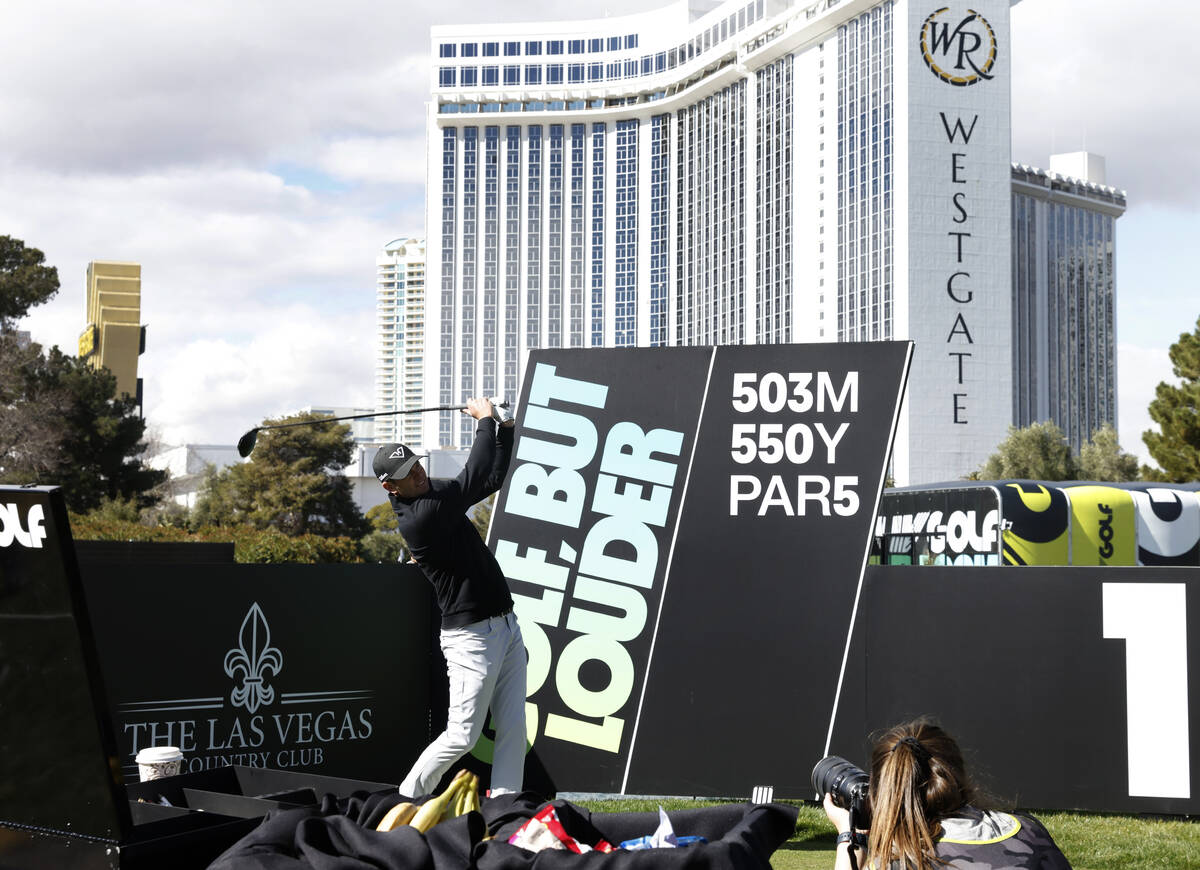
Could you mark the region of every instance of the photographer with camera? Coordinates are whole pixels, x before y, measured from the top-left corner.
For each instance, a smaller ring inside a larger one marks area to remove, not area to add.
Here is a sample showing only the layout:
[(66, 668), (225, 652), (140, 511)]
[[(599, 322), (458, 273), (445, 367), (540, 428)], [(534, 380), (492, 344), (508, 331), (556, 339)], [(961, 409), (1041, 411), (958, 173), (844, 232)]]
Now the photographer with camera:
[(869, 866), (878, 870), (929, 870), (983, 866), (993, 870), (1063, 870), (1071, 867), (1042, 824), (1034, 818), (975, 807), (975, 791), (968, 778), (959, 746), (943, 729), (926, 721), (918, 720), (890, 728), (873, 746), (870, 777), (843, 759), (831, 756), (818, 763), (813, 772), (813, 785), (824, 798), (824, 810), (839, 832), (835, 870)]

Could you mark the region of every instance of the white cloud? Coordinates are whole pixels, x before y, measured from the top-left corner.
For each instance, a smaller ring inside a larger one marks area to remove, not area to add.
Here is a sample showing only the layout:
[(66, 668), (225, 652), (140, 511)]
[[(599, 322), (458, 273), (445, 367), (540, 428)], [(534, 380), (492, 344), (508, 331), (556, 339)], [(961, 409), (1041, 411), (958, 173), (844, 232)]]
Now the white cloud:
[(414, 184), (424, 186), (426, 177), (426, 144), (424, 134), (405, 137), (362, 137), (331, 142), (316, 160), (321, 168), (337, 178), (354, 181)]
[(1160, 382), (1179, 383), (1174, 376), (1166, 348), (1147, 348), (1123, 343), (1118, 345), (1118, 430), (1121, 447), (1127, 452), (1136, 455), (1141, 463), (1157, 466), (1149, 454), (1141, 436), (1144, 431), (1158, 428), (1149, 415), (1148, 407)]
[(62, 289), (54, 301), (35, 310), (22, 325), (41, 343), (73, 348), (84, 323), (84, 275), (90, 259), (125, 259), (142, 263), (142, 322), (148, 324), (147, 351), (139, 360), (139, 372), (145, 380), (145, 413), (166, 441), (228, 443), (264, 417), (314, 403), (372, 405), (375, 255), (387, 240), (422, 223), (420, 200), (383, 215), (288, 184), (268, 172), (239, 169), (212, 171), (180, 169), (128, 176), (82, 175), (68, 179), (45, 172), (0, 175), (0, 227), (42, 249), (59, 270)]
[(1193, 145), (1200, 136), (1200, 92), (1195, 87), (1196, 76), (1187, 72), (1197, 15), (1193, 0), (1147, 0), (1137, 5), (1134, 19), (1129, 4), (1113, 0), (1028, 0), (1012, 7), (1013, 69), (1013, 160), (1048, 168), (1050, 153), (1086, 150), (1106, 156), (1108, 184), (1129, 191), (1131, 202), (1176, 205), (1195, 210), (1200, 191), (1200, 150)]
[[(229, 318), (250, 306), (278, 304), (295, 295), (339, 293), (338, 305), (347, 304), (347, 283), (359, 286), (367, 304), (373, 304), (374, 258), (378, 248), (396, 233), (396, 224), (412, 225), (412, 217), (422, 215), (422, 203), (398, 203), (390, 215), (371, 216), (307, 190), (289, 185), (270, 173), (244, 170), (204, 171), (185, 169), (130, 176), (73, 176), (68, 179), (44, 172), (0, 175), (0, 226), (46, 252), (48, 261), (58, 266), (64, 289), (52, 306), (69, 305), (82, 319), (81, 288), (87, 261), (94, 259), (129, 259), (143, 263), (143, 309), (147, 316), (243, 331), (252, 324)], [(62, 335), (34, 336), (44, 341), (62, 342)], [(34, 322), (41, 320), (42, 310), (35, 310)]]
[[(420, 7), (347, 0), (335, 6), (304, 0), (247, 3), (236, 0), (165, 4), (148, 0), (7, 3), (0, 38), (0, 79), (21, 85), (0, 90), (0, 230), (41, 249), (59, 270), (62, 291), (22, 323), (39, 342), (73, 348), (84, 325), (84, 274), (91, 259), (131, 260), (143, 264), (142, 321), (148, 325), (147, 350), (140, 360), (147, 418), (164, 440), (230, 442), (265, 415), (286, 412), (311, 403), (369, 405), (373, 402), (375, 257), (383, 243), (398, 236), (424, 233), (424, 107), (428, 97), (430, 25), (468, 20), (541, 20), (565, 14), (549, 0), (499, 7), (455, 0)], [(636, 0), (620, 0), (615, 7), (637, 9)]]
[(260, 322), (252, 338), (242, 343), (211, 337), (186, 340), (177, 345), (149, 347), (141, 362), (146, 379), (146, 417), (159, 422), (160, 436), (166, 444), (193, 442), (231, 444), (245, 431), (261, 423), (264, 418), (291, 413), (310, 405), (371, 407), (373, 403), (373, 344), (361, 340), (372, 330), (373, 310), (360, 310), (337, 315), (309, 305), (292, 305), (273, 310), (269, 318)]
[(0, 94), (0, 153), (26, 164), (70, 170), (143, 170), (147, 167), (210, 163), (215, 160), (264, 160), (306, 141), (319, 141), (331, 130), (379, 133), (408, 127), (396, 101), (422, 98), (427, 91), (427, 28), (423, 34), (408, 27), (410, 17), (400, 5), (350, 0), (335, 7), (316, 3), (246, 3), (233, 0), (165, 4), (145, 0), (99, 3), (78, 0), (72, 3), (25, 3), (6, 9), (5, 26), (0, 33), (0, 65), (7, 81), (22, 83)]
[(207, 0), (193, 3), (126, 0), (98, 3), (91, 0), (29, 0), (5, 3), (4, 27), (0, 29), (0, 76), (20, 86), (0, 90), (0, 153), (22, 164), (66, 171), (143, 171), (149, 167), (294, 160), (341, 139), (422, 135), (430, 72), (430, 25), (465, 21), (528, 20), (598, 16), (597, 10), (632, 11), (645, 5), (634, 0), (569, 8), (543, 0), (502, 5), (450, 0), (432, 4), (379, 3), (374, 0), (344, 0), (336, 5), (312, 0)]

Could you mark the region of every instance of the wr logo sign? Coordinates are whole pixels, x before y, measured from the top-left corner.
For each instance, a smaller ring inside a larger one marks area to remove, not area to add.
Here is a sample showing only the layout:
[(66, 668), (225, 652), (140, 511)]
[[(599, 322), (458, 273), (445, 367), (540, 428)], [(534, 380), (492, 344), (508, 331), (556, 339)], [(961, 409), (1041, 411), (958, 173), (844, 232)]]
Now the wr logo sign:
[(948, 15), (950, 7), (943, 7), (932, 13), (923, 23), (920, 34), (920, 51), (925, 64), (942, 80), (954, 86), (967, 86), (992, 78), (997, 55), (997, 40), (991, 25), (976, 11), (968, 9), (966, 15), (955, 21), (956, 16)]

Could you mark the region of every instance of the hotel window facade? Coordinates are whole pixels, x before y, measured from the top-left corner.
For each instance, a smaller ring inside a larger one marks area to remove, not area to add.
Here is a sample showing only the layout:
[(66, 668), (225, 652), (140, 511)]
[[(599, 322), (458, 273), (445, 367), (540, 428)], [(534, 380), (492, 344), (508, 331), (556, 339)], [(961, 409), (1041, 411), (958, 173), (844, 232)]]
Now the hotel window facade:
[[(1047, 202), (1020, 186), (1011, 161), (1007, 66), (998, 66), (980, 83), (958, 88), (934, 76), (919, 53), (920, 31), (934, 11), (907, 0), (860, 4), (758, 0), (691, 5), (685, 0), (657, 10), (598, 21), (434, 28), (429, 129), (431, 179), (427, 225), (441, 227), (430, 258), (442, 296), (431, 325), (428, 382), (446, 404), (492, 390), (516, 393), (529, 349), (912, 339), (916, 347), (893, 470), (898, 484), (960, 477), (977, 467), (1013, 423), (1053, 417), (1074, 436), (1115, 417), (1113, 223), (1124, 207), (1124, 196), (1100, 185), (1095, 196), (1110, 199), (1103, 214), (1078, 201)], [(466, 447), (474, 431), (448, 412), (426, 422), (426, 447)], [(982, 0), (971, 5), (1000, 47), (997, 64), (1008, 63), (1008, 0)], [(974, 172), (969, 230), (953, 222), (954, 183), (958, 172)], [(947, 301), (947, 276), (970, 273), (972, 309)], [(947, 151), (955, 119), (967, 129), (973, 113), (988, 119)], [(945, 240), (960, 231), (957, 265)], [(946, 347), (947, 338), (967, 340), (971, 348)]]
[[(425, 240), (417, 237), (396, 238), (385, 246), (376, 259), (377, 279), (376, 293), (377, 309), (377, 357), (375, 377), (375, 411), (383, 412), (424, 406), (425, 377), (426, 247)], [(373, 437), (380, 442), (395, 441), (411, 444), (421, 443), (423, 422), (413, 416), (378, 416), (374, 422)]]
[(891, 165), (892, 77), (892, 6), (884, 5), (846, 24), (839, 32), (836, 124), (837, 138), (837, 337), (839, 341), (891, 340), (892, 336), (893, 253), (891, 195), (893, 181)]
[(1125, 197), (1102, 183), (1023, 166), (1013, 167), (1012, 227), (1013, 321), (1013, 424), (1020, 426), (1052, 419), (1077, 451), (1105, 422), (1116, 426), (1115, 221), (1125, 210)]

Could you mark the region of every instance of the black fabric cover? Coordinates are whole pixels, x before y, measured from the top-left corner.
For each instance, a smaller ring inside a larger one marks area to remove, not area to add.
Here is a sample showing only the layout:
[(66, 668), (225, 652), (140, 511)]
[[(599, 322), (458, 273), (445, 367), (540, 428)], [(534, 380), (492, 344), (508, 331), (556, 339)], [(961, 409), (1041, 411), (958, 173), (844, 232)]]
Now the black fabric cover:
[[(218, 857), (208, 870), (428, 870), (510, 870), (605, 867), (609, 870), (709, 870), (770, 870), (769, 856), (793, 834), (798, 810), (781, 804), (734, 804), (668, 812), (676, 835), (701, 835), (710, 842), (674, 849), (578, 854), (558, 850), (533, 853), (507, 843), (507, 838), (548, 803), (530, 792), (484, 800), (480, 811), (440, 823), (423, 835), (407, 826), (388, 832), (375, 832), (378, 822), (402, 797), (390, 791), (372, 794), (358, 793), (340, 802), (327, 795), (321, 805), (269, 813), (260, 826)], [(658, 813), (595, 813), (561, 799), (552, 802), (565, 829), (583, 843), (593, 843), (602, 838), (615, 845), (653, 832), (658, 827)]]

